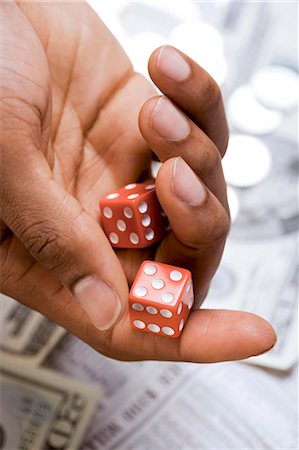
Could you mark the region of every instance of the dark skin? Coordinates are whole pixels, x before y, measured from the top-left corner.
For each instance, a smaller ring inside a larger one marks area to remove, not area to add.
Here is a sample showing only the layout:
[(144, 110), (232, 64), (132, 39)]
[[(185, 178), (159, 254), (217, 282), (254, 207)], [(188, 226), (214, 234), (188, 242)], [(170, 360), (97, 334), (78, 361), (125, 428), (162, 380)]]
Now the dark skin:
[[(171, 81), (158, 67), (159, 49), (150, 58), (149, 71), (154, 83), (180, 110), (190, 125), (190, 133), (182, 140), (163, 140), (152, 128), (151, 113), (158, 99), (148, 81), (134, 71), (129, 59), (104, 25), (85, 3), (47, 3), (5, 2), (0, 5), (1, 21), (6, 27), (2, 54), (3, 58), (0, 82), (1, 146), (1, 230), (1, 288), (3, 292), (45, 315), (107, 356), (127, 360), (151, 359), (207, 362), (240, 359), (261, 353), (272, 347), (275, 341), (275, 333), (268, 323), (255, 315), (243, 312), (204, 309), (193, 311), (181, 337), (175, 340), (131, 330), (128, 317), (128, 289), (142, 260), (149, 259), (189, 268), (192, 272), (198, 305), (203, 301), (214, 273), (220, 261), (229, 227), (229, 216), (221, 160), (227, 145), (228, 133), (221, 95), (218, 86), (206, 72), (186, 56), (182, 55), (191, 67), (191, 76), (182, 82)], [(156, 181), (157, 195), (170, 220), (172, 230), (160, 244), (150, 249), (113, 251), (99, 223), (98, 199), (128, 183), (147, 178), (150, 168), (151, 148), (163, 163)], [(73, 297), (73, 287), (80, 279), (94, 273), (115, 289), (121, 300), (121, 312), (115, 324), (105, 331), (98, 330)], [(173, 192), (173, 165), (177, 155), (186, 161), (203, 184), (205, 191), (205, 201), (199, 207), (181, 202)]]

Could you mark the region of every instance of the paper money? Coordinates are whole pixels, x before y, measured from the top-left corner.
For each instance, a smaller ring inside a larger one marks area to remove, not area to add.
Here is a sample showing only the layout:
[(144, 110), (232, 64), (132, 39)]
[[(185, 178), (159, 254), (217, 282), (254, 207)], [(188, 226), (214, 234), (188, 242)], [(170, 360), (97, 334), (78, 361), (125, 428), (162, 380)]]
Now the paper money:
[(78, 449), (82, 438), (97, 404), (99, 397), (99, 390), (89, 385), (55, 373), (49, 370), (35, 368), (28, 365), (24, 366), (14, 358), (6, 357), (1, 357), (0, 364), (1, 398), (0, 423), (0, 449), (5, 450), (74, 450)]
[(10, 354), (21, 357), (24, 362), (26, 361), (35, 365), (39, 365), (53, 348), (66, 331), (61, 328), (37, 312), (30, 309), (11, 298), (0, 293), (0, 354)]
[(278, 338), (277, 343), (271, 351), (258, 357), (250, 358), (248, 362), (282, 370), (286, 370), (295, 364), (298, 358), (298, 317), (297, 312), (298, 290), (298, 264), (297, 247), (298, 233), (294, 233), (273, 239), (238, 241), (229, 239), (220, 268), (213, 281), (209, 295), (204, 304), (204, 308), (219, 308), (243, 310), (253, 312), (267, 319), (275, 328)]

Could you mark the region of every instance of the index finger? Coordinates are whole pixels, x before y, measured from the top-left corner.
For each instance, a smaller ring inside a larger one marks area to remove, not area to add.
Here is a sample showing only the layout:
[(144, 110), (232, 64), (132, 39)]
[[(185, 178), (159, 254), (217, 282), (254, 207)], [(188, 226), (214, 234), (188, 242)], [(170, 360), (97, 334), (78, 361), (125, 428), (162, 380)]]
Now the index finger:
[(221, 92), (215, 80), (202, 68), (186, 55), (178, 50), (170, 46), (164, 46), (154, 51), (149, 60), (149, 72), (153, 81), (162, 92), (180, 106), (180, 107), (209, 137), (214, 142), (223, 157), (227, 148), (228, 138), (228, 127)]

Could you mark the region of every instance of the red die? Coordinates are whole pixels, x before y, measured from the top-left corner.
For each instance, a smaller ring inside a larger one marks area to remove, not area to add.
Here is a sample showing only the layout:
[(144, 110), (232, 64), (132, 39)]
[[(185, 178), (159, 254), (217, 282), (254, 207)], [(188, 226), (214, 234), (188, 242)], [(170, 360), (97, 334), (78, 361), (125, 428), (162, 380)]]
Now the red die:
[(130, 292), (129, 299), (130, 316), (132, 328), (161, 335), (175, 338), (180, 335), (192, 307), (194, 300), (192, 280), (190, 271), (184, 269), (161, 263), (150, 261), (144, 261), (140, 267)]
[(112, 193), (101, 198), (100, 202), (101, 216), (103, 227), (113, 247), (122, 248), (144, 248), (153, 244), (163, 239), (167, 231), (167, 220), (157, 198), (154, 183), (149, 183), (130, 184)]

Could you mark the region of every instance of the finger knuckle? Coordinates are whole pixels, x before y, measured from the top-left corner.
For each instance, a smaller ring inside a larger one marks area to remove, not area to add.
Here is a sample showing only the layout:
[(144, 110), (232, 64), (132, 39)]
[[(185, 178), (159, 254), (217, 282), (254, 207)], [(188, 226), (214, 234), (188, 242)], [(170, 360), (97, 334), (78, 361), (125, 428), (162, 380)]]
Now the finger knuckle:
[(227, 214), (223, 214), (222, 216), (221, 214), (221, 219), (214, 223), (214, 226), (211, 234), (212, 234), (214, 242), (221, 241), (221, 242), (225, 240), (229, 232), (230, 228), (230, 220), (228, 215)]
[[(202, 106), (203, 111), (209, 111), (214, 109), (222, 100), (222, 96), (221, 91), (218, 85), (214, 79), (211, 76), (207, 75), (204, 79), (202, 83), (202, 88), (199, 93), (200, 97), (199, 101)], [(202, 100), (204, 96), (204, 103)]]
[(214, 242), (221, 242), (225, 241), (230, 229), (230, 220), (229, 216), (223, 207), (219, 207), (217, 212), (214, 215), (214, 219), (211, 223), (211, 225), (210, 234), (213, 241)]
[(225, 242), (227, 236), (230, 228), (230, 221), (228, 216), (224, 209), (221, 206), (221, 211), (214, 211), (212, 218), (207, 216), (206, 220), (202, 221), (200, 226), (201, 232), (197, 227), (192, 234), (193, 235), (184, 236), (184, 244), (188, 247), (192, 249), (197, 249), (201, 252), (209, 248), (220, 246)]
[(40, 221), (30, 226), (29, 230), (20, 237), (26, 244), (26, 246), (30, 253), (42, 264), (46, 264), (51, 271), (60, 271), (66, 268), (66, 265), (69, 264), (69, 259), (65, 257), (67, 252), (66, 248), (65, 241), (62, 237), (58, 235), (53, 227), (49, 226), (49, 223), (45, 221)]
[(221, 156), (218, 150), (214, 144), (211, 141), (209, 144), (202, 147), (200, 154), (200, 158), (198, 170), (203, 178), (214, 178), (215, 175), (218, 174), (221, 168)]

